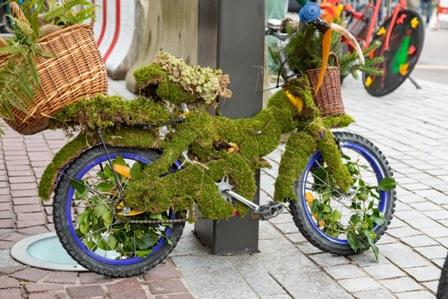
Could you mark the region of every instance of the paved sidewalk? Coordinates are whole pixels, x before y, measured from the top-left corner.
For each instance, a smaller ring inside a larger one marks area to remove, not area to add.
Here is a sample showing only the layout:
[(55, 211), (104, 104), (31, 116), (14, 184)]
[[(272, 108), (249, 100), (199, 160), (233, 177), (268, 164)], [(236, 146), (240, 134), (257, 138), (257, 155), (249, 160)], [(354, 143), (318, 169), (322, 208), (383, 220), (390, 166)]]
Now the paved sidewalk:
[[(329, 255), (311, 246), (299, 233), (288, 214), (260, 224), (260, 253), (248, 256), (211, 256), (192, 234), (192, 226), (188, 225), (180, 243), (166, 264), (144, 276), (123, 280), (112, 280), (89, 273), (74, 274), (39, 270), (19, 265), (9, 257), (9, 248), (17, 241), (28, 236), (52, 230), (50, 202), (42, 206), (36, 196), (36, 188), (39, 177), (53, 155), (66, 141), (62, 132), (47, 132), (33, 136), (23, 137), (8, 129), (5, 137), (0, 138), (0, 298), (83, 298), (87, 297), (134, 298), (192, 298), (191, 292), (197, 298), (260, 298), (266, 299), (309, 298), (433, 298), (448, 245), (448, 134), (448, 106), (444, 101), (448, 99), (448, 85), (420, 82), (425, 89), (417, 91), (408, 83), (391, 96), (378, 99), (367, 95), (360, 82), (349, 79), (344, 83), (344, 94), (348, 111), (359, 121), (349, 129), (373, 140), (389, 158), (399, 184), (396, 218), (379, 245), (381, 255), (379, 264), (374, 262), (371, 252), (348, 258)], [(273, 185), (281, 153), (281, 148), (269, 156), (275, 168), (262, 174), (262, 199), (267, 201), (273, 192)], [(118, 82), (113, 82), (112, 91), (121, 92)]]

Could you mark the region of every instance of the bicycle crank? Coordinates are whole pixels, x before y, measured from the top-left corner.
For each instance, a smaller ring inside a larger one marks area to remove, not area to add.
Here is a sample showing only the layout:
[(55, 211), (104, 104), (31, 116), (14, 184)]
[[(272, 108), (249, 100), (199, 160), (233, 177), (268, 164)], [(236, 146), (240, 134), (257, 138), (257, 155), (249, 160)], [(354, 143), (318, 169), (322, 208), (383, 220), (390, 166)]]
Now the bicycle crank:
[(267, 220), (273, 218), (277, 216), (284, 210), (284, 206), (280, 203), (271, 202), (267, 204), (263, 205), (258, 205), (237, 193), (233, 191), (233, 186), (230, 182), (229, 177), (224, 177), (221, 182), (216, 184), (225, 199), (232, 203), (236, 201), (248, 207), (252, 212), (254, 219), (263, 220)]

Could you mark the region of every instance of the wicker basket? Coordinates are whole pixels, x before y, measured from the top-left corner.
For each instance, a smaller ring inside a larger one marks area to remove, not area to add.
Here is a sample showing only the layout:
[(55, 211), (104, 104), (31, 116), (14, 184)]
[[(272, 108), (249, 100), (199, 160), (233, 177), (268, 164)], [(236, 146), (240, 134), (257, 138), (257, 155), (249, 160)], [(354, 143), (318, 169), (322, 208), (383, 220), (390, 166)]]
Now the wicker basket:
[[(39, 45), (49, 57), (38, 57), (35, 61), (38, 71), (40, 82), (40, 88), (35, 90), (34, 101), (33, 105), (28, 108), (26, 113), (18, 110), (13, 110), (14, 118), (6, 121), (11, 127), (21, 134), (29, 135), (40, 132), (46, 129), (49, 117), (59, 111), (68, 104), (100, 94), (107, 93), (107, 74), (100, 54), (96, 46), (91, 25), (74, 25), (48, 35), (39, 40)], [(0, 57), (0, 65), (6, 60), (8, 56)]]
[[(322, 116), (334, 116), (341, 115), (345, 114), (345, 111), (341, 93), (341, 83), (339, 62), (338, 61), (337, 56), (332, 53), (332, 56), (335, 58), (337, 66), (329, 66), (325, 74), (323, 83), (321, 87), (317, 92), (314, 97), (314, 101), (316, 105), (317, 105)], [(306, 71), (312, 86), (315, 90), (319, 80), (320, 69), (311, 69)]]

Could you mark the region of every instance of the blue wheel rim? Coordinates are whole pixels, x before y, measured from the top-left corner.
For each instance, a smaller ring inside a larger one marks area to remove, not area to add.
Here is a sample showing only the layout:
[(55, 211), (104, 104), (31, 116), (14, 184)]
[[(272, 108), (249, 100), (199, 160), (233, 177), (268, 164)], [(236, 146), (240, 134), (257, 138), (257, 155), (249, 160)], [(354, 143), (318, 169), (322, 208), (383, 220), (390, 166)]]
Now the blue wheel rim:
[[(70, 184), (67, 194), (65, 208), (67, 223), (70, 233), (77, 246), (87, 255), (98, 262), (116, 266), (123, 266), (137, 264), (154, 255), (166, 245), (166, 240), (160, 237), (157, 243), (152, 249), (152, 252), (144, 258), (136, 257), (124, 260), (113, 260), (97, 254), (89, 249), (81, 240), (76, 233), (75, 228), (73, 224), (71, 212), (71, 207), (73, 200), (75, 190)], [(106, 154), (92, 161), (87, 165), (74, 177), (76, 180), (80, 180), (94, 167), (108, 160)], [(118, 153), (109, 154), (110, 158), (114, 159), (118, 156), (148, 165), (152, 162), (146, 158), (136, 154), (124, 152)], [(166, 229), (166, 237), (169, 238), (172, 234), (172, 229), (168, 227)], [(172, 213), (170, 218), (174, 218), (174, 213)]]
[[(359, 144), (345, 141), (340, 143), (341, 148), (346, 148), (351, 149), (360, 154), (366, 159), (372, 168), (374, 172), (378, 182), (382, 181), (386, 176), (385, 172), (380, 165), (376, 157), (367, 149)], [(314, 230), (325, 239), (331, 242), (342, 245), (348, 245), (348, 240), (344, 239), (340, 239), (329, 236), (322, 231), (318, 226), (316, 222), (312, 219), (312, 215), (308, 209), (306, 199), (305, 200), (306, 184), (303, 182), (301, 190), (299, 190), (301, 196), (300, 203), (305, 211), (306, 216), (308, 221), (311, 225)], [(318, 161), (322, 159), (322, 155), (320, 152), (316, 152), (311, 158), (308, 163), (302, 176), (303, 181), (308, 175), (314, 165)], [(380, 198), (378, 208), (381, 213), (384, 213), (387, 207), (390, 200), (390, 193), (388, 192), (380, 191)], [(376, 232), (379, 227), (374, 225), (374, 231)]]

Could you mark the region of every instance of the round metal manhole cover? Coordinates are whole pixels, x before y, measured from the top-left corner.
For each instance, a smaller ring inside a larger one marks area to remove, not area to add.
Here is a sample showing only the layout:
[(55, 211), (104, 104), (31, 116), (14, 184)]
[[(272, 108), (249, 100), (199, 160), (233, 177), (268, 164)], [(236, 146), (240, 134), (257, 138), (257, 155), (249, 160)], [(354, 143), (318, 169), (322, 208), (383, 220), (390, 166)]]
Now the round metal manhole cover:
[(86, 269), (76, 263), (67, 253), (60, 243), (58, 238), (55, 233), (48, 233), (34, 236), (22, 240), (16, 243), (11, 249), (11, 256), (16, 260), (22, 263), (33, 267), (50, 270), (67, 271), (87, 271)]

